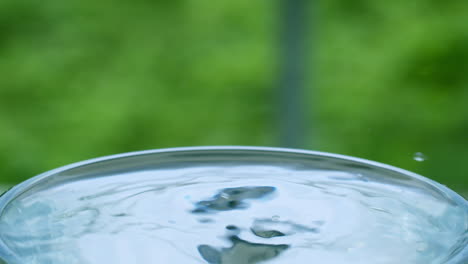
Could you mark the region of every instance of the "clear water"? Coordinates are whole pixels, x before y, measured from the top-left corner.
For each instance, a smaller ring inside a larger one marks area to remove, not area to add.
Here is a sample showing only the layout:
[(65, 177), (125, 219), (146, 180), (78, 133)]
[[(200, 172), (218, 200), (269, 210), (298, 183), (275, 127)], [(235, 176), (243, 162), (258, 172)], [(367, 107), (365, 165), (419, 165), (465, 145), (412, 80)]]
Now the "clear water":
[(465, 208), (436, 199), (433, 195), (417, 189), (371, 181), (364, 175), (336, 171), (298, 170), (269, 166), (252, 166), (212, 167), (206, 166), (165, 170), (159, 169), (92, 178), (69, 182), (37, 192), (24, 194), (7, 207), (0, 219), (0, 237), (8, 248), (15, 252), (19, 258), (10, 263), (49, 264), (155, 263), (176, 264), (200, 263), (221, 264), (247, 264), (260, 263), (283, 264), (306, 263), (370, 263), (375, 264), (392, 263), (444, 263), (450, 254), (465, 245), (467, 230), (467, 212)]

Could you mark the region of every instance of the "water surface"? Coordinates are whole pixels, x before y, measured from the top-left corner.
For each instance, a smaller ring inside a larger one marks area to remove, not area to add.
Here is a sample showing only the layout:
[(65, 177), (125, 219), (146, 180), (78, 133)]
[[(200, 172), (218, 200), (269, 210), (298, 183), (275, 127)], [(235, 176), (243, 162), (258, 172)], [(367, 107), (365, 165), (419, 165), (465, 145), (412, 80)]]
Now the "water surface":
[(465, 246), (467, 230), (467, 210), (459, 206), (440, 199), (429, 192), (406, 186), (375, 181), (365, 175), (341, 171), (301, 169), (275, 166), (232, 165), (190, 167), (175, 169), (154, 169), (89, 178), (60, 184), (38, 192), (26, 193), (9, 205), (0, 217), (0, 237), (8, 248), (16, 253), (17, 260), (12, 258), (11, 264), (52, 264), (153, 263), (178, 264), (199, 263), (222, 264), (243, 264), (266, 263), (270, 264), (319, 263), (325, 264), (444, 263), (451, 253)]

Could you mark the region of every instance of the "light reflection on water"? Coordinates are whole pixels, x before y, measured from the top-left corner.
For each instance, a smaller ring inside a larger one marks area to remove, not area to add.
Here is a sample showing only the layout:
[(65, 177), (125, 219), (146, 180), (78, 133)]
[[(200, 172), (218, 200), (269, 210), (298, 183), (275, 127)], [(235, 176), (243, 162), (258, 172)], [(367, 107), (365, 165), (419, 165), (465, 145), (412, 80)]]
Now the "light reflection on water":
[(56, 186), (50, 189), (24, 196), (8, 207), (0, 219), (0, 236), (7, 246), (21, 256), (21, 263), (41, 264), (52, 263), (82, 264), (107, 263), (156, 263), (179, 264), (185, 263), (238, 264), (269, 263), (279, 264), (302, 263), (442, 263), (447, 254), (462, 246), (463, 241), (454, 241), (454, 237), (462, 237), (467, 231), (466, 209), (436, 199), (428, 193), (405, 187), (375, 182), (361, 175), (337, 171), (298, 170), (275, 167), (236, 166), (215, 168), (211, 167), (193, 169), (152, 170), (77, 181)]

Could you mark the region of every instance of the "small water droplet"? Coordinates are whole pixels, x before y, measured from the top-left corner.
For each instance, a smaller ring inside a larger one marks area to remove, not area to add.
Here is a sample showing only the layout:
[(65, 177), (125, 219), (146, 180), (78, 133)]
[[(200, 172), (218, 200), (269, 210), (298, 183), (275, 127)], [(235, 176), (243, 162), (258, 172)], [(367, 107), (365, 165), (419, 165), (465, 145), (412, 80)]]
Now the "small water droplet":
[(427, 158), (424, 154), (420, 152), (416, 152), (413, 156), (413, 158), (415, 161), (422, 162), (426, 160)]
[(272, 221), (276, 221), (274, 222), (279, 221), (280, 217), (281, 216), (275, 215), (273, 217), (272, 215), (272, 219), (271, 217)]

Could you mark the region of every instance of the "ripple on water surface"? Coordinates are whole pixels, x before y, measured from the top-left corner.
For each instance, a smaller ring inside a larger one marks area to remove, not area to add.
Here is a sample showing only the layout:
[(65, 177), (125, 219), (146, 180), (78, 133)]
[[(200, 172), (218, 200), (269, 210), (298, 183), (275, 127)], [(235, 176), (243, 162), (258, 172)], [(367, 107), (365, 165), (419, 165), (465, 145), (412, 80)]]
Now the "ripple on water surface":
[(208, 167), (152, 170), (101, 177), (71, 182), (20, 197), (7, 207), (0, 219), (0, 236), (7, 247), (19, 255), (21, 263), (45, 264), (50, 263), (84, 264), (105, 263), (165, 263), (170, 264), (195, 263), (228, 264), (272, 263), (276, 264), (311, 263), (443, 263), (450, 253), (463, 246), (467, 230), (466, 208), (438, 200), (428, 193), (407, 187), (376, 182), (368, 179), (362, 174), (357, 175), (338, 171), (298, 170), (268, 166)]

